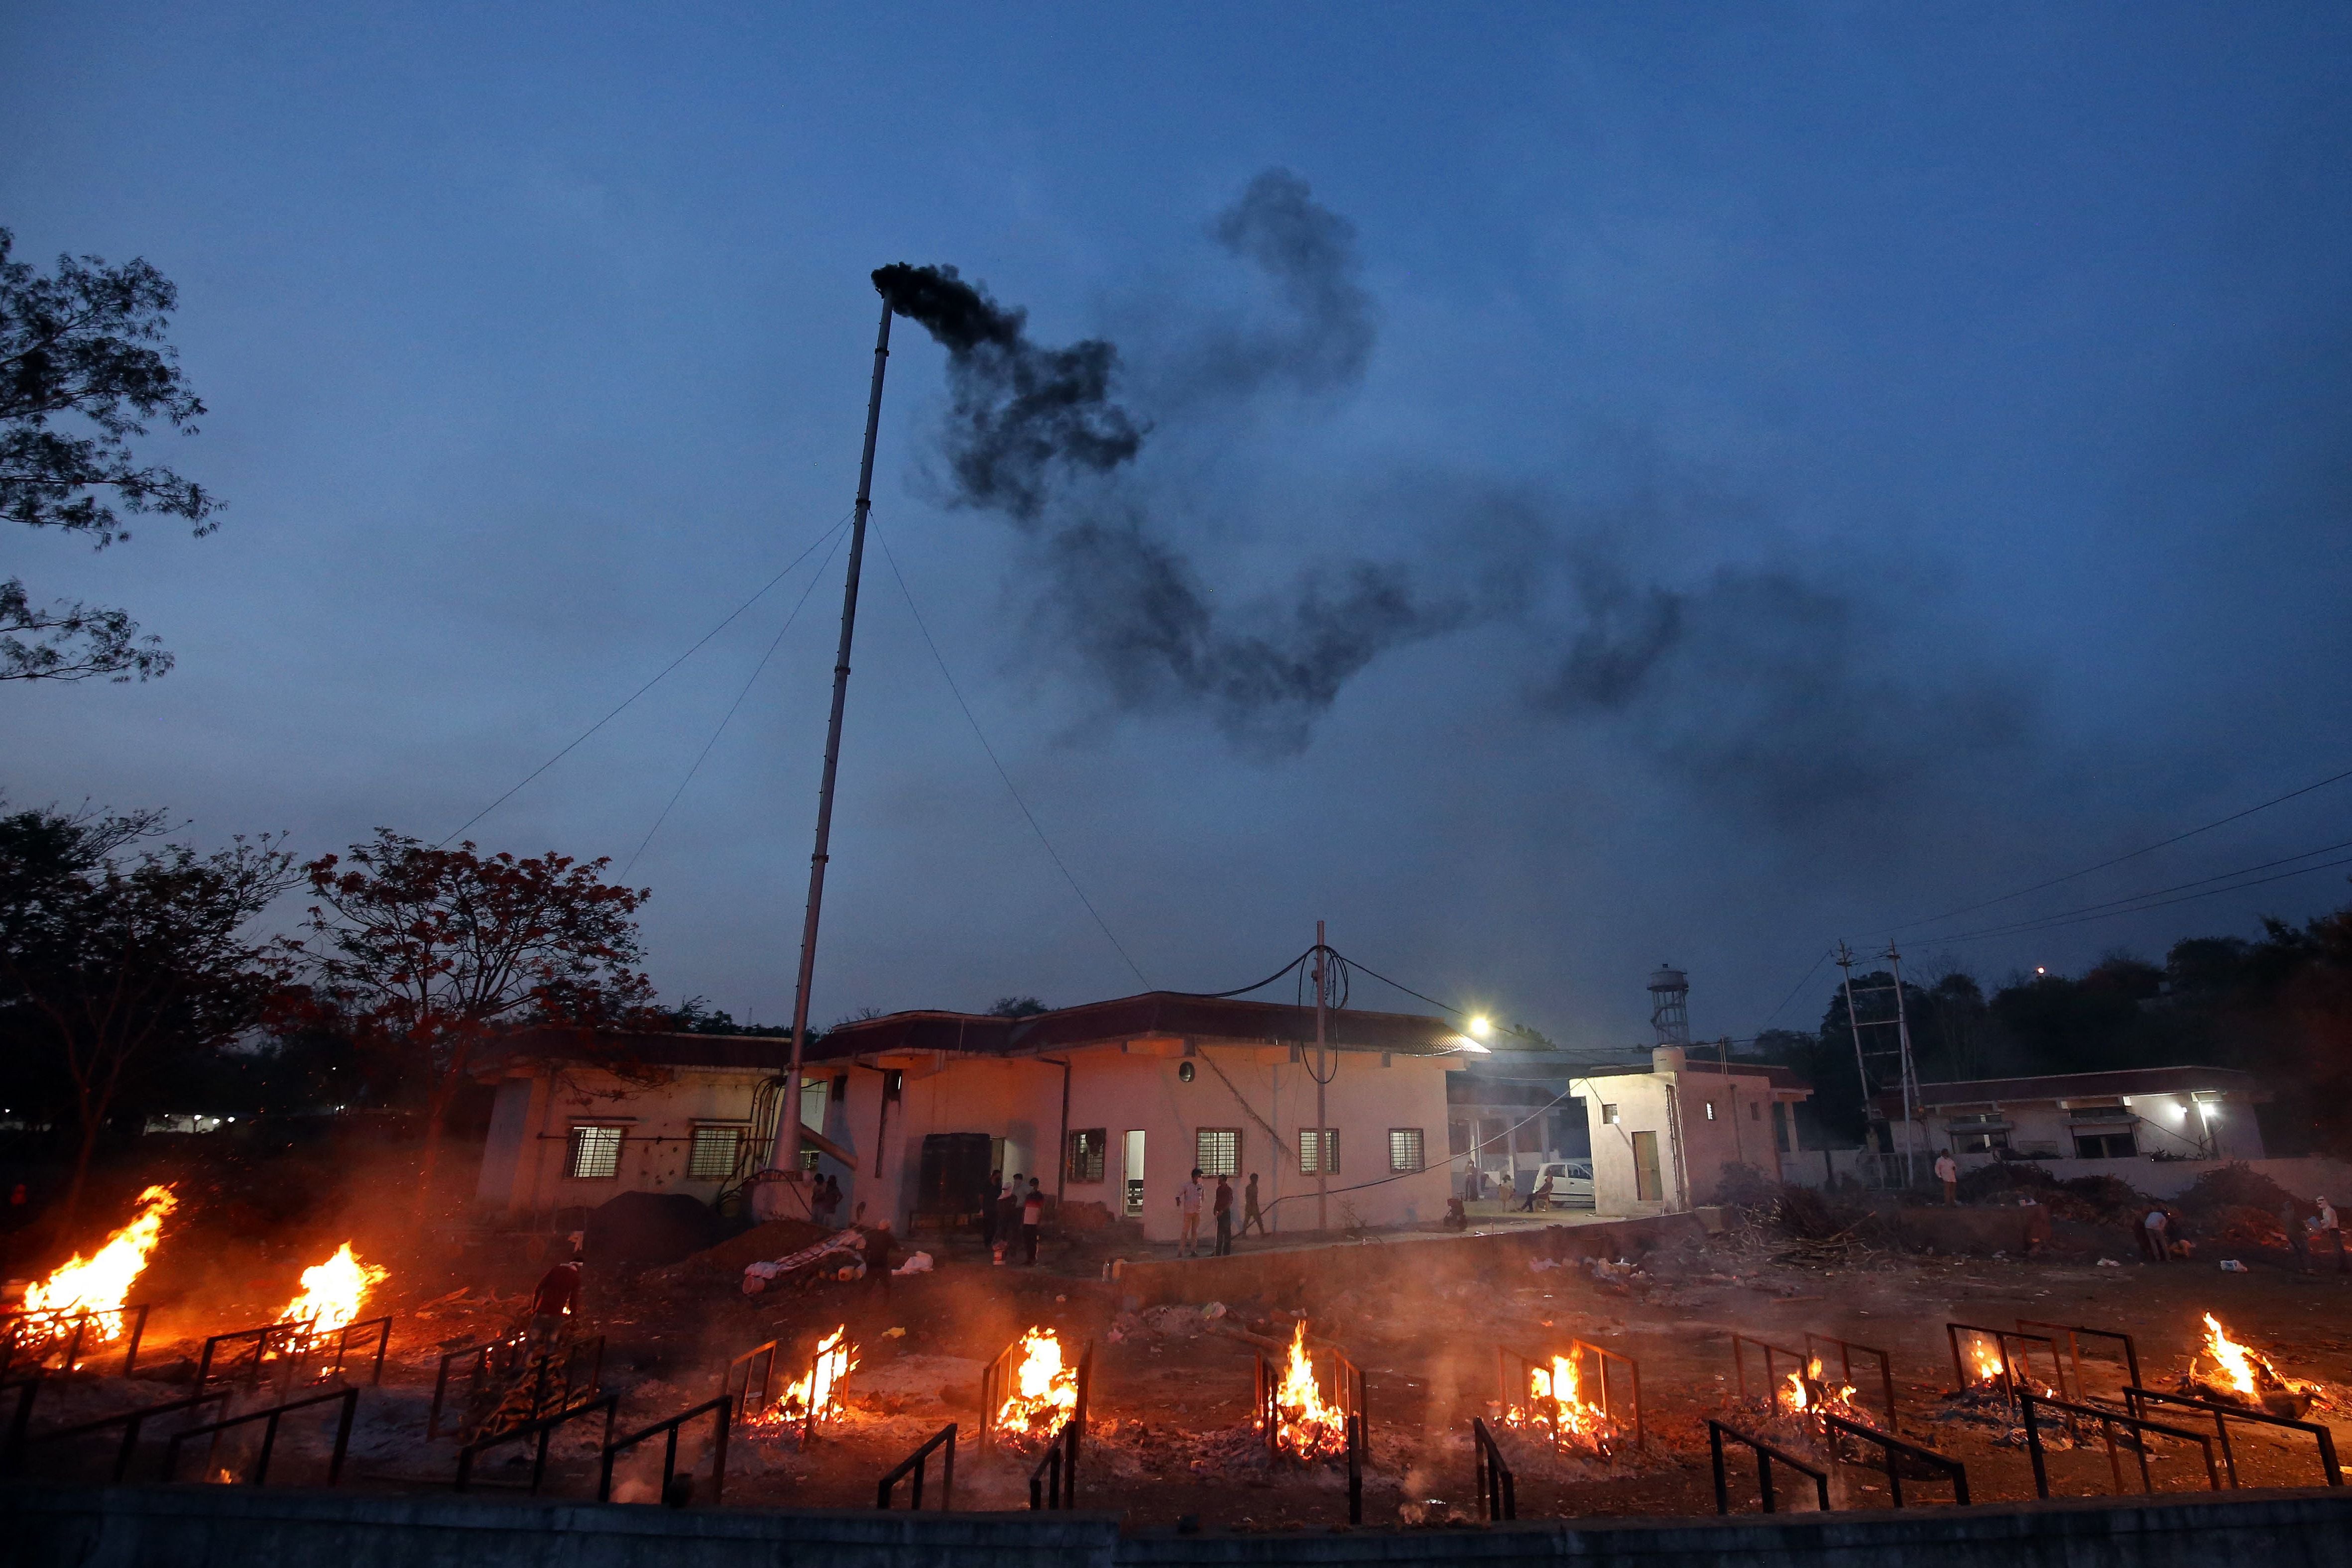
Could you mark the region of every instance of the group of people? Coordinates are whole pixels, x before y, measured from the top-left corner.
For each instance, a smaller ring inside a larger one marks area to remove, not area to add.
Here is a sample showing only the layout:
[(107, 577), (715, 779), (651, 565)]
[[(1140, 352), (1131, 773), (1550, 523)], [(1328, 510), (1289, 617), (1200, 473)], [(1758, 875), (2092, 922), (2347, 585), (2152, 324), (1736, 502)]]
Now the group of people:
[(2352, 1260), (2347, 1260), (2341, 1224), (2337, 1214), (2325, 1195), (2315, 1197), (2313, 1214), (2300, 1214), (2298, 1205), (2291, 1198), (2282, 1203), (2278, 1218), (2301, 1272), (2313, 1272), (2313, 1254), (2324, 1245), (2332, 1247), (2336, 1257), (2339, 1273), (2352, 1272)]
[[(1213, 1216), (1215, 1229), (1214, 1256), (1231, 1255), (1235, 1234), (1234, 1219), (1235, 1195), (1227, 1174), (1217, 1174), (1213, 1192), (1202, 1186), (1203, 1172), (1198, 1167), (1192, 1169), (1189, 1181), (1179, 1188), (1175, 1199), (1182, 1223), (1177, 1256), (1200, 1257), (1201, 1218), (1205, 1206)], [(1242, 1196), (1243, 1216), (1239, 1233), (1245, 1236), (1254, 1225), (1262, 1237), (1268, 1234), (1260, 1205), (1257, 1174), (1250, 1173)]]
[(994, 1197), (982, 1207), (983, 1238), (996, 1263), (1003, 1264), (1017, 1236), (1025, 1266), (1036, 1266), (1045, 1205), (1041, 1178), (1030, 1176), (1024, 1190), (1023, 1174), (1015, 1172), (1008, 1183), (1000, 1169), (990, 1173), (990, 1186)]
[[(1549, 1209), (1555, 1184), (1549, 1169), (1544, 1170), (1522, 1198), (1518, 1194), (1515, 1170), (1507, 1167), (1499, 1179), (1493, 1183), (1507, 1211), (1515, 1207), (1519, 1212), (1534, 1213), (1539, 1206)], [(1465, 1178), (1463, 1197), (1465, 1204), (1480, 1201), (1486, 1197), (1489, 1180), (1474, 1162), (1469, 1167)]]

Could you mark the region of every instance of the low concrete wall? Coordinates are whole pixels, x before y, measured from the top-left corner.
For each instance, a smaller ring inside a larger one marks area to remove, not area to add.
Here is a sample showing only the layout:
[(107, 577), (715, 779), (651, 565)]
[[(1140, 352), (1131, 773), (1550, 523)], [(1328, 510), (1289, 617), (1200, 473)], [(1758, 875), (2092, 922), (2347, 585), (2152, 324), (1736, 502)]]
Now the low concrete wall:
[(2266, 1568), (2352, 1568), (2352, 1497), (2344, 1492), (2243, 1492), (1989, 1507), (1684, 1521), (1546, 1521), (1476, 1529), (1179, 1535), (1163, 1531), (1122, 1538), (1112, 1516), (688, 1510), (562, 1503), (492, 1503), (442, 1495), (408, 1498), (213, 1487), (68, 1490), (18, 1485), (0, 1490), (11, 1560), (33, 1568), (249, 1568), (255, 1564), (329, 1564), (343, 1568), (1212, 1568), (1258, 1564), (1511, 1565), (1572, 1563), (1601, 1568), (2182, 1568), (2260, 1560)]
[[(2326, 1194), (2341, 1208), (2352, 1203), (2352, 1164), (2322, 1155), (2235, 1162), (2221, 1160), (2157, 1160), (2142, 1157), (2103, 1159), (2045, 1159), (2030, 1162), (2057, 1179), (2094, 1176), (2112, 1176), (2150, 1197), (2168, 1200), (2184, 1194), (2202, 1175), (2231, 1163), (2244, 1163), (2296, 1197), (2306, 1200)], [(1836, 1176), (1851, 1176), (1872, 1186), (1871, 1162), (1880, 1157), (1861, 1149), (1804, 1152), (1784, 1156), (1783, 1177), (1789, 1184), (1820, 1188), (1830, 1184), (1832, 1170)], [(1958, 1160), (1965, 1173), (1992, 1163), (1988, 1155), (1961, 1155)], [(1920, 1162), (1923, 1174), (1930, 1161)]]
[(1634, 1219), (1520, 1228), (1485, 1234), (1396, 1236), (1369, 1242), (1181, 1260), (1151, 1260), (1127, 1263), (1113, 1293), (1136, 1306), (1249, 1300), (1297, 1302), (1311, 1294), (1392, 1284), (1398, 1277), (1457, 1279), (1522, 1270), (1533, 1258), (1639, 1257), (1660, 1247), (1703, 1234), (1698, 1217), (1688, 1213)]

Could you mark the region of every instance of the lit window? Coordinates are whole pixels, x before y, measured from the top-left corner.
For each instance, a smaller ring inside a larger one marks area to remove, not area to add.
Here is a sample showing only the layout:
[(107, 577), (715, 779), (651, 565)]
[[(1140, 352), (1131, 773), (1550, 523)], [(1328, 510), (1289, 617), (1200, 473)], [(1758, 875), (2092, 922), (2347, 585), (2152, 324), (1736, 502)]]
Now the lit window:
[(1202, 1128), (1196, 1130), (1196, 1152), (1194, 1163), (1205, 1176), (1238, 1175), (1240, 1130), (1236, 1128)]
[(572, 1179), (600, 1180), (617, 1179), (621, 1150), (626, 1129), (616, 1125), (575, 1125), (572, 1129), (566, 1176)]
[(687, 1176), (690, 1180), (726, 1180), (735, 1174), (744, 1131), (741, 1126), (731, 1124), (695, 1126), (692, 1131)]
[(1705, 1103), (1705, 1119), (1711, 1122), (1716, 1120), (1716, 1103), (1711, 1100)]
[(1603, 1103), (1601, 1107), (1601, 1118), (1604, 1124), (1614, 1125), (1619, 1124), (1619, 1109), (1616, 1103)]
[[(1298, 1130), (1299, 1166), (1301, 1175), (1338, 1174), (1339, 1169), (1339, 1150), (1337, 1128), (1327, 1128), (1319, 1129), (1302, 1128)], [(1322, 1158), (1318, 1166), (1318, 1144)]]
[(1402, 1173), (1423, 1170), (1424, 1166), (1423, 1129), (1418, 1128), (1391, 1128), (1388, 1133), (1391, 1173)]

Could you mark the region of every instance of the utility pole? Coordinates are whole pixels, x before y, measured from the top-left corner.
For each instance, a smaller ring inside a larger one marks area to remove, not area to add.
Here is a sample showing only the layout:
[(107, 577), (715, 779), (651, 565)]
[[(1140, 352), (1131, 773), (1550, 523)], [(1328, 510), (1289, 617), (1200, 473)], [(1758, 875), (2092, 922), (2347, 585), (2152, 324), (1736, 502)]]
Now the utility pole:
[(1328, 1177), (1332, 1142), (1327, 1122), (1326, 1091), (1330, 1075), (1328, 1051), (1328, 981), (1325, 921), (1317, 921), (1313, 974), (1316, 988), (1316, 1030), (1317, 1033), (1316, 1162), (1318, 1232), (1328, 1230)]
[[(1892, 966), (1889, 985), (1864, 987), (1859, 994), (1868, 996), (1892, 991), (1895, 999), (1892, 1017), (1859, 1018), (1851, 971), (1857, 956), (1841, 940), (1834, 956), (1843, 974), (1843, 985), (1866, 1118), (1874, 1094), (1890, 1086), (1899, 1093), (1903, 1123), (1905, 1186), (1909, 1186), (1915, 1176), (1917, 1084), (1900, 970), (1900, 953), (1892, 943), (1881, 956)], [(1865, 1046), (1864, 1030), (1882, 1030), (1891, 1026), (1895, 1032), (1892, 1045)], [(1874, 1059), (1892, 1064), (1892, 1071), (1874, 1072), (1868, 1063)]]
[(817, 821), (800, 952), (784, 1108), (775, 1143), (775, 1162), (794, 1183), (800, 1180), (802, 1078), (816, 947), (856, 608), (892, 315), (891, 304), (886, 296), (881, 308), (845, 589), (844, 605), (819, 794)]

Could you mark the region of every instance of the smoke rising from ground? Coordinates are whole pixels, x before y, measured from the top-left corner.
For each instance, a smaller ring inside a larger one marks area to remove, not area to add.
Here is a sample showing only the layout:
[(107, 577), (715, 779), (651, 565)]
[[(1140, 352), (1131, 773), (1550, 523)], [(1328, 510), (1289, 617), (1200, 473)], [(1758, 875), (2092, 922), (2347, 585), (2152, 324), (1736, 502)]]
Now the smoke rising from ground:
[(1791, 569), (1681, 567), (1647, 581), (1625, 539), (1645, 532), (1577, 521), (1595, 503), (1478, 496), (1485, 486), (1371, 477), (1343, 501), (1352, 533), (1411, 537), (1424, 544), (1412, 562), (1342, 552), (1316, 559), (1275, 588), (1239, 588), (1240, 569), (1203, 570), (1201, 539), (1231, 535), (1226, 519), (1145, 461), (1147, 434), (1173, 440), (1231, 429), (1229, 417), (1267, 393), (1339, 395), (1364, 382), (1378, 336), (1354, 229), (1288, 170), (1265, 171), (1205, 230), (1223, 252), (1255, 269), (1268, 308), (1237, 319), (1161, 298), (1150, 304), (1154, 341), (1140, 378), (1162, 406), (1150, 422), (1122, 405), (1120, 351), (1100, 338), (1051, 349), (1029, 341), (1024, 311), (1002, 306), (948, 267), (886, 267), (874, 278), (895, 309), (922, 324), (948, 351), (951, 399), (942, 439), (957, 504), (1002, 514), (1033, 542), (1022, 592), (1039, 643), (1123, 713), (1198, 713), (1254, 756), (1297, 753), (1349, 682), (1387, 652), (1487, 623), (1522, 628), (1520, 687), (1533, 716), (1607, 727), (1691, 785), (1788, 824), (1906, 785), (1954, 749), (2012, 744), (2024, 732), (2027, 704), (1995, 673), (1971, 672), (1948, 691), (1897, 679), (1882, 609)]

